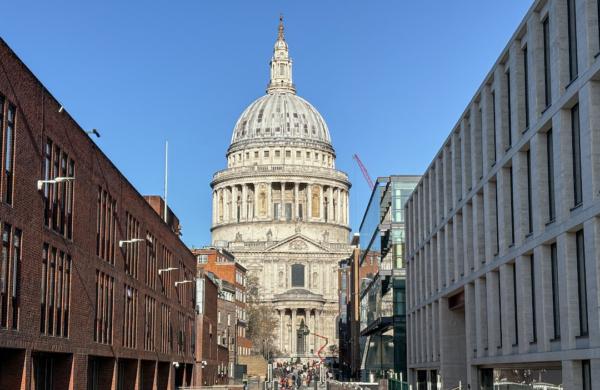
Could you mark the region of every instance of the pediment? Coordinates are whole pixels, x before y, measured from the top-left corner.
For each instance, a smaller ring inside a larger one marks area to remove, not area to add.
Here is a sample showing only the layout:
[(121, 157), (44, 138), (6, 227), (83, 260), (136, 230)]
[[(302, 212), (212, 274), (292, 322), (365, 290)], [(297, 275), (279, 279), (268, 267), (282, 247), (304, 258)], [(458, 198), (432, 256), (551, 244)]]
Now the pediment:
[(270, 247), (265, 251), (275, 253), (286, 252), (294, 252), (301, 253), (305, 252), (318, 253), (332, 253), (330, 249), (326, 248), (319, 243), (307, 237), (300, 233), (297, 233)]

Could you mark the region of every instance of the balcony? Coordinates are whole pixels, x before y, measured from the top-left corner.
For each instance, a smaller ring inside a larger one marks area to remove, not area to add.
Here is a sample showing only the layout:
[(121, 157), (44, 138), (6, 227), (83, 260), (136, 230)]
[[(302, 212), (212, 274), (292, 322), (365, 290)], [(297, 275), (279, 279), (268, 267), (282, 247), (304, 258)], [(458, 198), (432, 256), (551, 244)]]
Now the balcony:
[(258, 176), (287, 175), (289, 176), (300, 175), (300, 174), (309, 176), (336, 180), (344, 182), (348, 184), (348, 176), (343, 172), (331, 168), (315, 166), (279, 164), (273, 164), (271, 165), (258, 165), (234, 167), (219, 171), (214, 174), (212, 184), (213, 186), (218, 183), (228, 179), (242, 177), (247, 175)]

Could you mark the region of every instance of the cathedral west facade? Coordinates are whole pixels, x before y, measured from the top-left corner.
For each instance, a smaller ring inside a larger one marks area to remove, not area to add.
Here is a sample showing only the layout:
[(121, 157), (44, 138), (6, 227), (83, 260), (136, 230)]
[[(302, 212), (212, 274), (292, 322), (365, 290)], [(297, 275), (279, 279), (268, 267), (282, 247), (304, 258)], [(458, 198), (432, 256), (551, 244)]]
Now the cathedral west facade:
[[(278, 37), (270, 64), (271, 80), (267, 87), (267, 94), (254, 102), (242, 113), (235, 126), (227, 154), (227, 169), (215, 173), (211, 185), (213, 192), (212, 240), (214, 245), (225, 246), (248, 271), (258, 276), (267, 303), (272, 305), (279, 320), (277, 347), (284, 357), (313, 359), (324, 342), (312, 333), (327, 337), (331, 346), (337, 344), (336, 330), (338, 311), (338, 262), (350, 255), (349, 234), (349, 189), (351, 185), (346, 174), (335, 169), (335, 154), (326, 123), (315, 108), (297, 95), (292, 80), (292, 62), (283, 32), (284, 26), (280, 24)], [(299, 332), (302, 322), (311, 330), (308, 336)]]

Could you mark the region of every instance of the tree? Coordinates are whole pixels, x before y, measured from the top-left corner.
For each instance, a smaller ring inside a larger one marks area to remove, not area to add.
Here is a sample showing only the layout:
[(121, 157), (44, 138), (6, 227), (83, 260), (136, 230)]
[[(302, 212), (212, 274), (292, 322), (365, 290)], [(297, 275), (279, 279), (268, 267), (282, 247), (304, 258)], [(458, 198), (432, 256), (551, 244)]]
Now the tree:
[(338, 345), (333, 344), (335, 345), (330, 345), (328, 348), (329, 351), (329, 355), (332, 357), (338, 357), (339, 355), (339, 349)]
[(268, 359), (274, 354), (278, 352), (275, 342), (277, 336), (278, 320), (274, 313), (273, 305), (263, 300), (263, 289), (257, 276), (250, 273), (248, 276), (246, 286), (246, 306), (248, 318), (248, 334), (252, 342), (254, 352), (261, 353), (265, 359)]

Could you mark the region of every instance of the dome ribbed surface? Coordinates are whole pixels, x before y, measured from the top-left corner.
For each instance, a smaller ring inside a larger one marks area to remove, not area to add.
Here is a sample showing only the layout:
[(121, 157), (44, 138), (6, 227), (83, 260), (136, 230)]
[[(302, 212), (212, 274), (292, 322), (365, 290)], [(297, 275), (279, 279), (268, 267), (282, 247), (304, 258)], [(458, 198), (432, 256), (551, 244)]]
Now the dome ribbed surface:
[(331, 144), (329, 131), (325, 122), (317, 110), (305, 100), (294, 94), (279, 92), (263, 96), (255, 101), (242, 113), (235, 126), (232, 137), (231, 146), (246, 141), (289, 140), (289, 138), (303, 140), (320, 141), (330, 146)]

